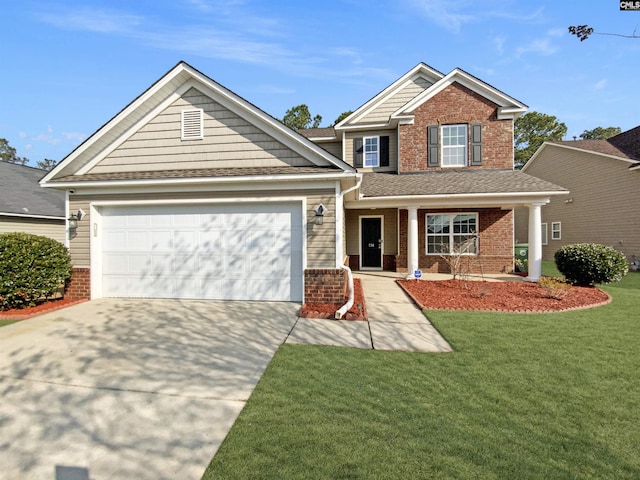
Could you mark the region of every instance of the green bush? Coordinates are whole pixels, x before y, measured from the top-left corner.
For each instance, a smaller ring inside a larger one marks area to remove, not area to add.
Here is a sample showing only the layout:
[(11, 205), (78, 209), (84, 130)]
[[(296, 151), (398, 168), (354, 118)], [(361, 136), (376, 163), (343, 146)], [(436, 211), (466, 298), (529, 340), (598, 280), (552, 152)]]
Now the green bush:
[(71, 276), (71, 259), (65, 246), (54, 240), (46, 237), (22, 233), (6, 233), (0, 235), (0, 310), (15, 308), (23, 308), (35, 305), (36, 301), (51, 295)]
[(575, 285), (585, 286), (606, 283), (619, 282), (628, 272), (628, 266), (626, 258), (623, 254), (610, 247), (598, 244), (581, 243), (581, 244), (566, 245), (557, 250), (554, 256), (558, 270), (563, 274), (567, 281)]

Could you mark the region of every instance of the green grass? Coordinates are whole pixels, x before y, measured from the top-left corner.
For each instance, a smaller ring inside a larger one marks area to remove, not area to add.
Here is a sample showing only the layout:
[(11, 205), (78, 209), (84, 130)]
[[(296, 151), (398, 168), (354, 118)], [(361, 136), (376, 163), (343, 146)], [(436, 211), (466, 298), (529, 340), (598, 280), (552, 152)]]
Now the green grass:
[(16, 322), (18, 320), (0, 320), (0, 327), (2, 327)]
[(618, 283), (603, 288), (613, 296), (613, 303), (593, 309), (555, 314), (525, 315), (470, 312), (427, 312), (428, 316), (457, 351), (451, 354), (427, 354), (372, 351), (342, 348), (284, 345), (278, 352), (203, 478), (208, 479), (432, 479), (445, 478), (522, 479), (640, 479), (640, 324), (638, 320), (640, 275), (633, 273)]

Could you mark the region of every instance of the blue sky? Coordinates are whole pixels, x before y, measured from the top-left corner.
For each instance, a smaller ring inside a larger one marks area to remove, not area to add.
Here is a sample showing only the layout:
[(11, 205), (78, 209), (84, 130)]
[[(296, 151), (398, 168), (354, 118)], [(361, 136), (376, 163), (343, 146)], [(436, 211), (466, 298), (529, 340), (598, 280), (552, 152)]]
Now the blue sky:
[(26, 0), (3, 4), (3, 27), (0, 33), (0, 53), (4, 66), (0, 81), (0, 134), (33, 164), (45, 158), (60, 160), (182, 59), (207, 75), (279, 119), (289, 107), (304, 103), (323, 118), (323, 126), (329, 126), (341, 112), (355, 109), (421, 61), (446, 74), (457, 66), (528, 105), (530, 109), (556, 116), (568, 126), (568, 139), (596, 126), (618, 126), (625, 130), (640, 124), (640, 39), (595, 35), (583, 43), (566, 32), (569, 25), (588, 24), (600, 32), (631, 34), (640, 26), (640, 12), (620, 12), (618, 0), (540, 0), (531, 2), (518, 0), (353, 0), (324, 2), (229, 0), (44, 1)]

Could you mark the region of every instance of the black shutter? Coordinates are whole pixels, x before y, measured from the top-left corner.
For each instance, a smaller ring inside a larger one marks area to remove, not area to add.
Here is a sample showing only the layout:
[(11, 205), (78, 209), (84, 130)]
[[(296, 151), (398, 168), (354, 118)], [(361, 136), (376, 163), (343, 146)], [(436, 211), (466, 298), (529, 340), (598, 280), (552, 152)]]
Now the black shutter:
[(353, 160), (355, 168), (363, 168), (363, 137), (358, 137), (353, 139)]
[(381, 136), (379, 140), (380, 142), (380, 167), (389, 167), (389, 136)]
[(428, 127), (428, 167), (439, 167), (439, 160), (438, 156), (439, 150), (438, 140), (439, 130), (439, 125), (432, 125)]
[(476, 123), (471, 125), (471, 166), (477, 166), (482, 165), (482, 124)]

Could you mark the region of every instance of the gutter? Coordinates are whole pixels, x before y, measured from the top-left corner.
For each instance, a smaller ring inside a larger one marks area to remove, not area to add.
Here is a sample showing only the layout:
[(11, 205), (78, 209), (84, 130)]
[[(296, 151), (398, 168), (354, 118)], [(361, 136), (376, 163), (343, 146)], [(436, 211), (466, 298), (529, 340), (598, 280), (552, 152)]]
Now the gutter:
[[(340, 320), (353, 305), (354, 301), (354, 285), (352, 272), (350, 268), (343, 263), (340, 267), (347, 273), (347, 277), (348, 297), (347, 302), (335, 312), (334, 319)], [(358, 181), (355, 185), (344, 191), (340, 192), (340, 198), (342, 199), (346, 194), (359, 188), (361, 185), (363, 178), (362, 174), (357, 174)]]

